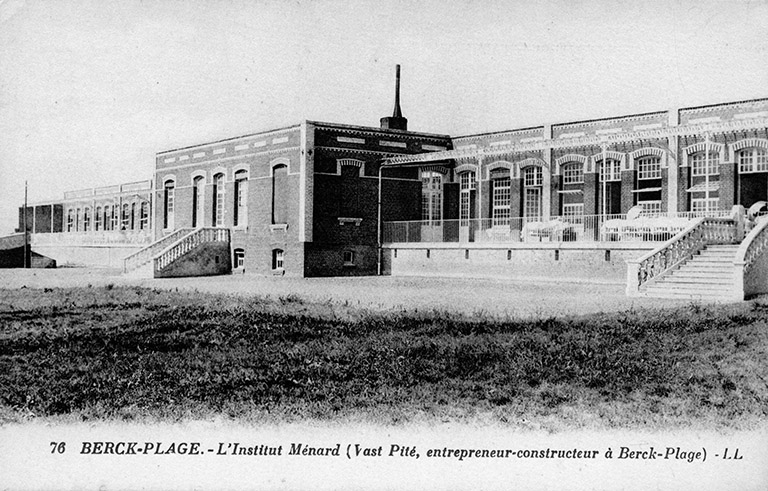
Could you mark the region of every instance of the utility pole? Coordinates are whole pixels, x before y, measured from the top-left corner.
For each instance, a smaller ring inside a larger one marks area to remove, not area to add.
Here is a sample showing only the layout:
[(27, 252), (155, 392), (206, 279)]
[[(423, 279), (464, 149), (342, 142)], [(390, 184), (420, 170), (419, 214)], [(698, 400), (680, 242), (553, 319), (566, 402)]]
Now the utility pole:
[(28, 184), (25, 180), (25, 196), (24, 200), (23, 221), (24, 244), (23, 255), (23, 268), (27, 269), (29, 264), (28, 257), (29, 253), (28, 228), (27, 220), (28, 200)]

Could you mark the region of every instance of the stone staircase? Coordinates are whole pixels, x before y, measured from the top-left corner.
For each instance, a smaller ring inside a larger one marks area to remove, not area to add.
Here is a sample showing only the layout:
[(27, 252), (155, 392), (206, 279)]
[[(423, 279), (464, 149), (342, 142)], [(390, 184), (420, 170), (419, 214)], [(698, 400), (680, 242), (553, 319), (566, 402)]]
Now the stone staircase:
[(649, 284), (641, 290), (641, 294), (648, 297), (713, 301), (732, 301), (735, 270), (734, 261), (740, 244), (721, 244), (719, 245), (708, 245), (691, 258), (678, 267)]

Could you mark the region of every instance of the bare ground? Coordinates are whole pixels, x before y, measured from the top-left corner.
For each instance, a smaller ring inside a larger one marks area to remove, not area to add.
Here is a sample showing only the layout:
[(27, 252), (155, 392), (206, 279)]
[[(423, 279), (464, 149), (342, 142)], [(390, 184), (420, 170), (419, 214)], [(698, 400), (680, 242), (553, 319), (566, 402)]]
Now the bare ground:
[(153, 279), (130, 278), (113, 269), (85, 268), (61, 268), (53, 270), (34, 270), (8, 269), (0, 270), (0, 298), (3, 289), (36, 288), (119, 285), (166, 289), (191, 290), (216, 293), (263, 296), (277, 298), (295, 295), (309, 301), (334, 303), (376, 310), (397, 309), (427, 311), (435, 309), (451, 312), (522, 318), (539, 318), (563, 315), (573, 315), (686, 305), (689, 301), (625, 297), (624, 285), (612, 284), (482, 279), (462, 278), (380, 277), (321, 278), (296, 278), (237, 275), (197, 278)]

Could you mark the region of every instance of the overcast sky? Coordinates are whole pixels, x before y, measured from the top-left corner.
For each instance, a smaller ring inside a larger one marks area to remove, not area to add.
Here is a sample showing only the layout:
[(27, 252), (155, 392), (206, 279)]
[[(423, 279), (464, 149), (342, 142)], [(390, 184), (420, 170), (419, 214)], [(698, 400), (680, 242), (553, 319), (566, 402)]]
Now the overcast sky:
[(152, 178), (155, 152), (294, 124), (306, 119), (373, 126), (392, 111), (394, 65), (402, 64), (402, 108), (412, 130), (458, 135), (755, 98), (768, 97), (768, 1), (555, 1), (551, 2), (446, 0), (440, 1), (130, 1), (42, 1), (0, 0), (0, 235), (13, 231), (23, 196), (24, 179), (28, 180), (30, 201), (60, 198), (64, 191)]

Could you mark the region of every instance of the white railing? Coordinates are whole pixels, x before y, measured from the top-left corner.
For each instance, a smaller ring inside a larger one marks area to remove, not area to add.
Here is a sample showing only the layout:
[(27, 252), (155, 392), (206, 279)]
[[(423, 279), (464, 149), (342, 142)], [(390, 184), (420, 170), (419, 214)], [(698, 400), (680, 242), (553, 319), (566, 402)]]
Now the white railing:
[(739, 242), (743, 236), (743, 224), (739, 226), (739, 220), (731, 218), (708, 218), (697, 218), (692, 224), (669, 240), (652, 251), (635, 260), (627, 260), (627, 282), (626, 293), (630, 296), (636, 296), (642, 286), (659, 277), (688, 260), (708, 245), (715, 244), (731, 244)]
[(734, 260), (735, 275), (734, 280), (734, 287), (741, 292), (742, 300), (745, 295), (751, 295), (761, 293), (768, 293), (768, 253), (768, 216), (761, 216), (740, 246)]
[[(382, 242), (387, 243), (408, 243), (441, 242), (470, 243), (553, 242), (649, 241), (655, 242), (666, 241), (688, 227), (695, 218), (700, 217), (705, 213), (691, 212), (662, 212), (658, 213), (645, 213), (636, 218), (628, 219), (626, 214), (562, 216), (536, 220), (528, 218), (450, 220), (422, 221), (402, 221), (384, 222), (382, 226)], [(718, 210), (706, 214), (720, 216), (730, 216), (731, 212)]]
[(154, 269), (156, 272), (164, 269), (176, 260), (204, 243), (215, 242), (230, 242), (230, 230), (226, 228), (199, 228), (186, 235), (164, 250), (154, 258)]
[(33, 245), (101, 245), (108, 244), (112, 245), (123, 244), (136, 245), (147, 244), (151, 242), (151, 230), (144, 230), (142, 231), (100, 231), (78, 232), (36, 233), (31, 234), (31, 241)]
[(193, 228), (181, 228), (176, 230), (137, 252), (128, 256), (124, 260), (123, 272), (129, 272), (150, 261), (169, 246), (194, 230)]

